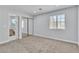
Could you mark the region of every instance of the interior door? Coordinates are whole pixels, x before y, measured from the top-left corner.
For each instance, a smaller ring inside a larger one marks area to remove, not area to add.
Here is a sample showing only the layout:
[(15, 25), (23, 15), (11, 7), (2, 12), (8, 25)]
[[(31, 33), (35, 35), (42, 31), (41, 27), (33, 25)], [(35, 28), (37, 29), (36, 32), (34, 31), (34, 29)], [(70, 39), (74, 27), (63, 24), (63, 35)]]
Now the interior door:
[(11, 40), (14, 39), (12, 40), (17, 39), (18, 39), (18, 32), (19, 34), (18, 27), (18, 16), (10, 16), (9, 23), (9, 39)]

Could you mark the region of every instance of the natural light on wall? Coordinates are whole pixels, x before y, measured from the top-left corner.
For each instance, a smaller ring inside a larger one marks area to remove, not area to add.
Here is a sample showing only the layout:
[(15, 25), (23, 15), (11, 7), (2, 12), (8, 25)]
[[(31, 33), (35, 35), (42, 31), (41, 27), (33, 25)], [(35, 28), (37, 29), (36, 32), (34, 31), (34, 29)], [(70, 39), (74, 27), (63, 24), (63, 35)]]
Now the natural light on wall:
[(58, 15), (50, 16), (49, 27), (49, 29), (65, 29), (65, 14), (60, 14)]

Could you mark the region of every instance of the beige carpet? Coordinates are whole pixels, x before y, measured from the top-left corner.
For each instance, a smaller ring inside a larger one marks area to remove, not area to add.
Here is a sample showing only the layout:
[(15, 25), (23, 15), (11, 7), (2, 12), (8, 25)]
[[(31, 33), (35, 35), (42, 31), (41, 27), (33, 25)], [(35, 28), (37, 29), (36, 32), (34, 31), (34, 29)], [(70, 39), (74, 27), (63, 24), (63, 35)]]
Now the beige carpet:
[(60, 41), (48, 39), (40, 37), (33, 36), (29, 36), (29, 37), (21, 39), (22, 40), (17, 40), (4, 44), (0, 45), (0, 52), (5, 53), (76, 53), (77, 52), (78, 54), (79, 50), (79, 47), (75, 44), (68, 43)]

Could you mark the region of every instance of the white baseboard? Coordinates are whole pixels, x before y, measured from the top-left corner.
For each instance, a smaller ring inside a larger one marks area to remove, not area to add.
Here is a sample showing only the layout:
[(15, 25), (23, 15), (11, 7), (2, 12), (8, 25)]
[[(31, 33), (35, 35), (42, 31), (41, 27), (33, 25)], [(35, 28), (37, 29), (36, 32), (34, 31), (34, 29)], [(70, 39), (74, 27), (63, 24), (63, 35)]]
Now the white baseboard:
[[(71, 43), (78, 44), (79, 46), (79, 43), (77, 42), (66, 40), (61, 39), (59, 38), (55, 38), (43, 35), (38, 34), (34, 34), (34, 36), (37, 36), (47, 38), (51, 39), (58, 40)], [(16, 39), (11, 39), (13, 40), (8, 40), (1, 42), (0, 43), (1, 44), (3, 44), (14, 40)]]
[(4, 44), (14, 40), (16, 39), (11, 39), (13, 40), (8, 40), (1, 42), (0, 43), (0, 44)]
[(79, 42), (78, 45), (79, 47)]
[(51, 39), (58, 40), (71, 43), (78, 44), (78, 42), (71, 41), (67, 40), (64, 40), (59, 38), (55, 38), (43, 35), (38, 34), (34, 34), (34, 36), (38, 36)]
[[(32, 33), (29, 33), (29, 35), (32, 35)], [(25, 34), (27, 35), (27, 33), (22, 33)]]

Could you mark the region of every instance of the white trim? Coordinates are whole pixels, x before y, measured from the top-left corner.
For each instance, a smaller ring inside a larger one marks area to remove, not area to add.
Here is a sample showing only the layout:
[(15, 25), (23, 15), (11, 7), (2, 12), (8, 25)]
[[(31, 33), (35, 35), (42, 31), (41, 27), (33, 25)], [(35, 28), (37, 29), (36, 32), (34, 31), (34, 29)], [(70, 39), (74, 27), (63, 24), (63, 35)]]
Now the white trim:
[(34, 35), (31, 33), (29, 33), (29, 35)]
[(37, 36), (47, 38), (57, 40), (67, 42), (77, 44), (79, 43), (74, 41), (64, 40), (59, 38), (55, 38), (48, 36), (38, 34), (34, 34), (34, 36)]
[(4, 44), (10, 42), (14, 40), (17, 40), (15, 39), (9, 40), (8, 38), (8, 40), (0, 42), (0, 44)]

